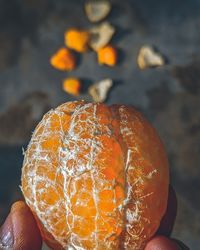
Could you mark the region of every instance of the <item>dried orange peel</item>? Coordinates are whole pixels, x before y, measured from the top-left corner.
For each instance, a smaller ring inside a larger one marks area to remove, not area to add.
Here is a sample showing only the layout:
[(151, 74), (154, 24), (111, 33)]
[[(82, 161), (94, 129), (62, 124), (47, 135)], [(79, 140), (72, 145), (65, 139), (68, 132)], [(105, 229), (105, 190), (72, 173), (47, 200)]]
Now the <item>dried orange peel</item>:
[(89, 32), (85, 30), (71, 29), (67, 31), (66, 31), (64, 35), (65, 40), (65, 44), (67, 47), (72, 49), (80, 53), (86, 52), (88, 49), (88, 45), (90, 37), (90, 36)]
[(85, 103), (83, 100), (64, 104), (46, 114), (36, 128), (25, 155), (22, 172), (22, 190), (26, 201), (35, 216), (44, 239), (50, 247), (54, 249), (111, 250), (126, 249), (141, 250), (158, 229), (161, 219), (165, 212), (167, 203), (169, 179), (168, 163), (164, 148), (156, 132), (141, 114), (132, 107), (121, 105), (107, 106), (103, 104)]
[(106, 46), (102, 48), (97, 51), (98, 59), (99, 64), (104, 64), (108, 66), (112, 66), (111, 67), (116, 65), (117, 61), (117, 49), (110, 45)]
[(76, 96), (80, 95), (81, 83), (79, 79), (75, 78), (66, 78), (63, 82), (63, 90), (68, 93), (72, 95)]
[(76, 60), (72, 52), (67, 48), (61, 48), (51, 57), (50, 62), (53, 67), (59, 70), (65, 71), (69, 71), (73, 70), (76, 66)]

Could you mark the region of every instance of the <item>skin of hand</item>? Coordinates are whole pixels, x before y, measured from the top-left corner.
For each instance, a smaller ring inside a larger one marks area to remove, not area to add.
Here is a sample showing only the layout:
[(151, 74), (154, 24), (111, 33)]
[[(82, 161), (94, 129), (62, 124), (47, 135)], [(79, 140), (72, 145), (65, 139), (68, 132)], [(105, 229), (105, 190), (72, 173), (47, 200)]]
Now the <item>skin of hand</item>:
[[(17, 250), (41, 250), (42, 246), (42, 239), (38, 228), (35, 220), (28, 206), (22, 201), (18, 201), (12, 205), (11, 210), (5, 222), (0, 230), (0, 250), (8, 249)], [(174, 222), (176, 216), (177, 204), (176, 196), (174, 191), (170, 186), (169, 191), (168, 205), (167, 208), (166, 213), (162, 220), (159, 228), (156, 234), (146, 245), (145, 250), (189, 250), (184, 244), (179, 241), (168, 238), (172, 230)]]

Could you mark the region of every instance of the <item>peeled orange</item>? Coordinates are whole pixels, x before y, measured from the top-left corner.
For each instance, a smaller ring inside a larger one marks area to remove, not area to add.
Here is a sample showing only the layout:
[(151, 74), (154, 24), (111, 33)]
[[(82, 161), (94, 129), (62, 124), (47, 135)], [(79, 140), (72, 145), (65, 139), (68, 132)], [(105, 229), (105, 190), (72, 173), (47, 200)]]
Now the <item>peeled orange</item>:
[(64, 103), (54, 110), (50, 110), (43, 118), (36, 128), (26, 151), (22, 171), (22, 190), (26, 201), (35, 216), (44, 239), (51, 248), (56, 249), (98, 250), (121, 249), (141, 250), (158, 229), (161, 219), (165, 212), (167, 203), (169, 178), (167, 158), (162, 144), (155, 130), (140, 113), (130, 106), (118, 105), (108, 106), (96, 103), (86, 103), (82, 101)]

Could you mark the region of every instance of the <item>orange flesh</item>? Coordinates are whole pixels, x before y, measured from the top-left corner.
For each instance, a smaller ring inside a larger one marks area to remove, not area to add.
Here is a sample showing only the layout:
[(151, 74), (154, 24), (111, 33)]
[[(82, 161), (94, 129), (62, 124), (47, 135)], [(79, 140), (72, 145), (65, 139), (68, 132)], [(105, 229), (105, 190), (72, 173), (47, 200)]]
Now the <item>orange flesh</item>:
[(22, 177), (22, 188), (25, 198), (35, 215), (45, 241), (54, 249), (65, 249), (71, 246), (75, 249), (93, 249), (97, 250), (110, 249), (132, 249), (139, 250), (144, 248), (145, 243), (155, 232), (165, 211), (168, 192), (168, 164), (164, 149), (155, 131), (143, 117), (134, 108), (123, 106), (114, 106), (108, 107), (103, 104), (89, 104), (79, 101), (64, 104), (46, 114), (36, 129), (25, 155)]

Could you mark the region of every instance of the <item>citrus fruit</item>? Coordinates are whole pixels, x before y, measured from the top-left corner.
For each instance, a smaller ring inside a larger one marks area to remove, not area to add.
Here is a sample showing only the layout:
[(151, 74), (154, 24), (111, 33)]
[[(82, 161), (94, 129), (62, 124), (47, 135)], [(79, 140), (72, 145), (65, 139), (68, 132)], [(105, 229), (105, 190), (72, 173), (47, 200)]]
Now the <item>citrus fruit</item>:
[(36, 128), (26, 151), (22, 171), (22, 190), (26, 201), (35, 216), (43, 237), (49, 246), (54, 249), (76, 249), (81, 250), (88, 249), (103, 250), (132, 249), (136, 250), (143, 249), (148, 239), (154, 235), (166, 210), (169, 180), (168, 163), (164, 148), (155, 130), (140, 113), (130, 106), (118, 105), (107, 106), (99, 103), (86, 103), (82, 100), (63, 104), (54, 110), (50, 110), (43, 118)]

